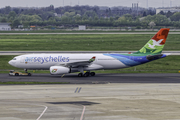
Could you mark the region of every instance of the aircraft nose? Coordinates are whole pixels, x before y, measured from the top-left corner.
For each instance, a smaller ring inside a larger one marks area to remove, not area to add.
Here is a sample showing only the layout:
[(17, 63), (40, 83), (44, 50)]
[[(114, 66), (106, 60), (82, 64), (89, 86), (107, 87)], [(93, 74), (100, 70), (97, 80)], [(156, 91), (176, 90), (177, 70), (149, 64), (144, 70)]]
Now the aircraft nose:
[(14, 63), (11, 59), (8, 63), (13, 66), (15, 66), (15, 61)]
[(7, 62), (11, 65), (12, 65), (12, 61)]

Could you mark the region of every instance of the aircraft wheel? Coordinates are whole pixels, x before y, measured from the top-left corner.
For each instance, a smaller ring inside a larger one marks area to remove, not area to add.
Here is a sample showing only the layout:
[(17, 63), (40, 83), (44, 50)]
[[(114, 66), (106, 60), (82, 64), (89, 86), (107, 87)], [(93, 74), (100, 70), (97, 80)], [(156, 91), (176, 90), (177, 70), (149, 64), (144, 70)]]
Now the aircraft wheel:
[(28, 76), (31, 76), (31, 73), (28, 73)]
[(91, 72), (90, 74), (91, 76), (95, 76), (95, 72)]
[(17, 73), (15, 73), (15, 76), (19, 76), (19, 74)]
[(89, 76), (89, 72), (86, 72), (84, 75), (84, 77), (88, 77)]
[(80, 73), (79, 72), (78, 77), (82, 77), (83, 75), (84, 74)]

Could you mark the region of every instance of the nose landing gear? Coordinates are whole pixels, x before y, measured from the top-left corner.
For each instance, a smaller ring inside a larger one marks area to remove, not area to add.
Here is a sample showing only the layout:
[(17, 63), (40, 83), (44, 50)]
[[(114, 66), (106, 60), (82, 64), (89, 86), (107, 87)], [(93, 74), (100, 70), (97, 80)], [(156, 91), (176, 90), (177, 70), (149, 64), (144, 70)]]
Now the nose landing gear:
[(27, 69), (24, 69), (25, 73), (29, 76), (31, 76), (31, 73), (28, 73)]
[(25, 70), (24, 68), (25, 73), (28, 73), (26, 68)]

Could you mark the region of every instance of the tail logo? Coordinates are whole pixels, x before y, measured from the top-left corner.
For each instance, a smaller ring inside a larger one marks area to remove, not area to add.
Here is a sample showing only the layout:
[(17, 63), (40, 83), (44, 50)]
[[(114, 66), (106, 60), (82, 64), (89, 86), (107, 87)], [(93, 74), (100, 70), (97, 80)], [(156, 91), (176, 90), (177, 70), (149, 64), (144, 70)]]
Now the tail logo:
[[(148, 43), (149, 47), (149, 48), (156, 49), (155, 46), (162, 46), (160, 43), (165, 39), (162, 39), (158, 41), (151, 39), (153, 40)], [(153, 43), (151, 46), (150, 42), (154, 42)]]
[(168, 28), (164, 28), (160, 30), (159, 30), (155, 36), (147, 42), (148, 43), (137, 52), (136, 53), (151, 54), (160, 54), (162, 51), (166, 41), (166, 39), (168, 35), (170, 29)]

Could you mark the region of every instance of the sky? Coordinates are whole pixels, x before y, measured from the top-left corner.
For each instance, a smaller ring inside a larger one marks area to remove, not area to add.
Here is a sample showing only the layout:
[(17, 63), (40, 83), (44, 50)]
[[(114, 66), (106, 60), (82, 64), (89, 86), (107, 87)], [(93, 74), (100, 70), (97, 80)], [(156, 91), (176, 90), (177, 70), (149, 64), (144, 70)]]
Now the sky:
[(163, 7), (170, 7), (170, 1), (172, 1), (172, 6), (180, 6), (180, 0), (5, 0), (0, 0), (0, 8), (7, 6), (16, 7), (46, 7), (52, 4), (55, 7), (59, 7), (64, 5), (65, 6), (70, 5), (68, 6), (82, 5), (86, 5), (95, 6), (93, 5), (102, 6), (106, 6), (110, 7), (117, 6), (124, 6), (131, 7), (132, 5), (132, 3), (136, 3), (138, 2), (140, 7), (148, 8), (147, 7), (147, 1), (148, 1), (148, 7), (156, 7), (154, 8)]

